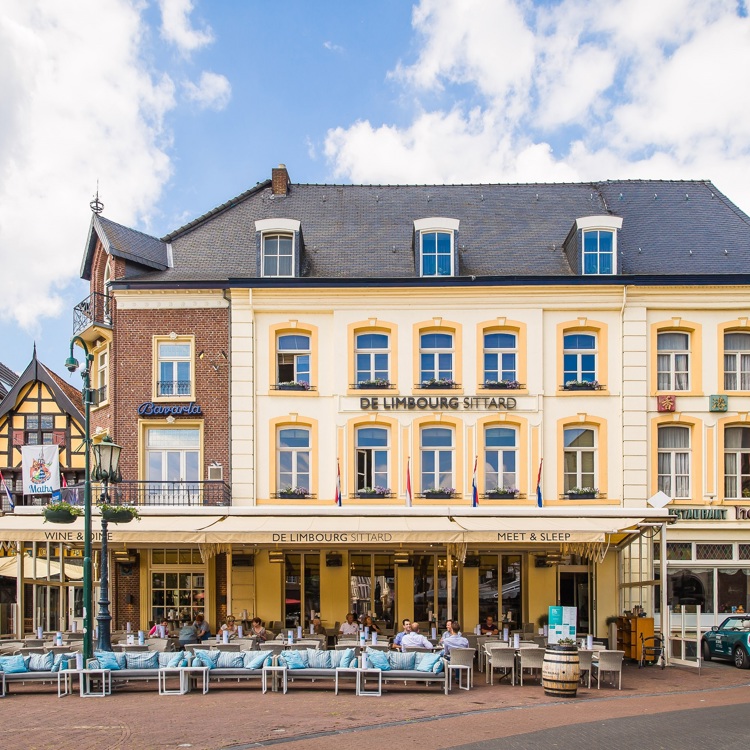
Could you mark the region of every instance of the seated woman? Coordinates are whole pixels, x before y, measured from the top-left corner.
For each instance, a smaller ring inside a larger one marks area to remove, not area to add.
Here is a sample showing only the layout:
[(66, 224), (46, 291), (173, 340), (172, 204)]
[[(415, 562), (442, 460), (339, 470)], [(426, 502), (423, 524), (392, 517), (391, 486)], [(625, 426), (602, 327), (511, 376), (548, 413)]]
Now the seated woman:
[(371, 616), (367, 615), (363, 621), (363, 625), (365, 629), (369, 629), (369, 633), (375, 633), (380, 634), (380, 629), (374, 622)]
[(254, 617), (251, 622), (251, 626), (249, 635), (256, 636), (258, 642), (263, 643), (268, 639), (269, 635), (265, 628), (263, 626), (261, 619), (258, 617)]
[(231, 639), (237, 637), (237, 629), (235, 617), (232, 615), (228, 615), (225, 624), (222, 625), (221, 629), (222, 633), (224, 632), (228, 632), (228, 637)]
[(186, 645), (199, 643), (197, 633), (191, 621), (189, 620), (184, 620), (181, 626), (178, 637), (180, 650), (183, 650)]
[[(148, 632), (148, 637), (153, 637), (158, 636), (159, 632), (159, 624), (154, 624)], [(167, 620), (163, 619), (160, 624), (164, 629), (165, 638), (169, 633), (169, 625)]]

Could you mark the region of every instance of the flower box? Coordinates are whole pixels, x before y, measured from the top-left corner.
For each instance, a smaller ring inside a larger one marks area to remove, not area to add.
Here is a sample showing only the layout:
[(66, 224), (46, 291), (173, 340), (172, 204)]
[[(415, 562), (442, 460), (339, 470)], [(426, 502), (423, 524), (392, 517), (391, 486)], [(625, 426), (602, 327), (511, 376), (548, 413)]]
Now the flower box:
[(133, 512), (126, 508), (111, 508), (102, 510), (102, 518), (112, 523), (128, 523), (132, 521), (134, 517)]
[(306, 391), (310, 389), (309, 385), (298, 383), (277, 383), (277, 390), (302, 391)]
[(47, 508), (42, 512), (45, 518), (45, 522), (68, 524), (75, 522), (78, 515), (67, 509), (51, 509)]
[(489, 499), (511, 499), (517, 497), (518, 493), (514, 492), (506, 492), (492, 491), (488, 491), (485, 496)]
[(446, 499), (454, 497), (455, 492), (443, 491), (436, 491), (434, 492), (424, 492), (423, 495), (425, 498), (432, 499)]
[(486, 389), (505, 390), (514, 390), (519, 389), (523, 386), (517, 381), (485, 381), (485, 383), (480, 386)]
[(563, 386), (564, 390), (596, 390), (600, 387), (598, 381), (568, 381)]
[(305, 492), (303, 493), (291, 491), (280, 491), (277, 496), (282, 499), (303, 499), (308, 497), (309, 493)]
[(422, 380), (416, 387), (422, 389), (453, 389), (458, 387), (458, 385), (454, 380), (445, 378), (437, 379)]
[(355, 384), (355, 388), (360, 389), (389, 389), (392, 387), (390, 381), (384, 380), (379, 380), (377, 381), (360, 381)]
[(597, 492), (588, 492), (578, 493), (568, 492), (567, 495), (569, 499), (593, 499), (597, 497)]

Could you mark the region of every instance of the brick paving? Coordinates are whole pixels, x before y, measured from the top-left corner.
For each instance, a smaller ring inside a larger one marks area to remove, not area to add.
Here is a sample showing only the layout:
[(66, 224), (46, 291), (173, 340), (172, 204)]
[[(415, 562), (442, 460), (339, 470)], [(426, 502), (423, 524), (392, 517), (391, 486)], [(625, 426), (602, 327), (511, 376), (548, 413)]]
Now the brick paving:
[(610, 687), (580, 689), (576, 699), (564, 701), (546, 697), (536, 681), (516, 688), (504, 683), (486, 687), (483, 674), (477, 673), (476, 687), (471, 692), (454, 690), (450, 697), (434, 690), (418, 690), (413, 686), (392, 688), (380, 698), (355, 697), (350, 687), (335, 697), (330, 683), (303, 683), (290, 687), (289, 694), (271, 693), (262, 696), (258, 683), (212, 688), (209, 694), (192, 693), (185, 696), (158, 696), (155, 683), (139, 684), (104, 699), (82, 699), (73, 695), (58, 700), (54, 687), (16, 687), (0, 704), (0, 746), (5, 750), (94, 750), (141, 750), (183, 748), (214, 750), (280, 746), (287, 750), (328, 750), (336, 745), (366, 742), (370, 745), (452, 748), (502, 737), (521, 737), (529, 733), (663, 713), (750, 703), (750, 673), (726, 664), (711, 664), (699, 676), (695, 669), (673, 667), (662, 671), (652, 667), (640, 670), (632, 664), (624, 667), (622, 692)]

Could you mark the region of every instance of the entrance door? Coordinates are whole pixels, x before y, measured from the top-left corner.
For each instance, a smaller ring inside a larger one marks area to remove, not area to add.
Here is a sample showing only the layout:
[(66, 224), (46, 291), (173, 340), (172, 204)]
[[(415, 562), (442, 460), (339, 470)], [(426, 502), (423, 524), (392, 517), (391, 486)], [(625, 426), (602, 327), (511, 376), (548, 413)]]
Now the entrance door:
[(83, 631), (84, 616), (83, 609), (83, 588), (80, 586), (68, 586), (67, 616), (67, 627), (72, 629), (74, 621), (76, 624), (76, 628), (79, 632)]
[(199, 504), (199, 452), (200, 434), (198, 429), (150, 429), (148, 433), (147, 468), (148, 491), (146, 499), (149, 503), (163, 505), (184, 505)]
[(561, 606), (577, 608), (577, 634), (592, 634), (590, 627), (590, 611), (589, 578), (588, 569), (584, 566), (572, 566), (567, 569), (559, 569), (559, 601)]

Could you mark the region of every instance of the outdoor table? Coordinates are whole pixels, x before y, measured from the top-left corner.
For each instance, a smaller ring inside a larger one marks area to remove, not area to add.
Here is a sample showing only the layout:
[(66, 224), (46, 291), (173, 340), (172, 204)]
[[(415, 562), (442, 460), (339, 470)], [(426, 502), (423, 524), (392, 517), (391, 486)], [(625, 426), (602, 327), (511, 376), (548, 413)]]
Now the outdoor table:
[(335, 670), (335, 695), (338, 695), (339, 687), (339, 681), (340, 677), (348, 674), (353, 675), (355, 680), (355, 694), (357, 689), (357, 684), (358, 676), (357, 678), (358, 667), (337, 667)]
[[(471, 686), (471, 668), (469, 665), (453, 664), (449, 661), (447, 664), (448, 691), (452, 690), (452, 681), (454, 672), (458, 673), (458, 688), (469, 691)], [(462, 681), (462, 677), (465, 673), (466, 677), (466, 685), (464, 686)]]
[[(80, 697), (103, 697), (111, 695), (111, 671), (108, 669), (85, 669), (83, 670), (66, 670), (69, 671), (78, 671), (79, 677)], [(92, 680), (98, 677), (101, 679), (101, 692), (92, 690)]]
[(262, 692), (266, 694), (268, 685), (268, 676), (270, 675), (272, 679), (272, 692), (278, 692), (278, 687), (277, 678), (280, 674), (282, 678), (283, 693), (287, 694), (287, 667), (284, 665), (264, 665), (262, 671)]
[[(382, 670), (376, 668), (360, 667), (356, 669), (356, 695), (367, 697), (371, 696), (378, 697), (382, 696)], [(373, 675), (377, 674), (377, 690), (372, 689), (368, 690), (366, 687), (367, 674)]]

